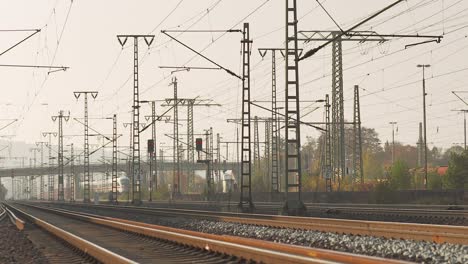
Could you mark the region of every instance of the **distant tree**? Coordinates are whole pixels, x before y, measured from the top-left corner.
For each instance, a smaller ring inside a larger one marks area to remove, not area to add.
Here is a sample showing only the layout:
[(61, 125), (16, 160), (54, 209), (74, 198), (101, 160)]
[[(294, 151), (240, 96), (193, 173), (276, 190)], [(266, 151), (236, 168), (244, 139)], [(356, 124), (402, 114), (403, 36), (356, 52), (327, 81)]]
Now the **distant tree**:
[(416, 146), (406, 145), (397, 144), (396, 149), (396, 153), (395, 155), (396, 159), (404, 160), (410, 168), (414, 168), (417, 167), (417, 150)]
[(438, 190), (442, 189), (443, 185), (442, 177), (437, 173), (435, 172), (428, 172), (428, 189), (431, 190)]
[(463, 147), (459, 146), (453, 146), (449, 148), (442, 154), (439, 163), (440, 161), (441, 165), (448, 165), (452, 153), (460, 154), (463, 153), (464, 149)]
[(376, 159), (376, 155), (368, 151), (365, 151), (363, 157), (363, 161), (364, 175), (365, 179), (369, 179), (374, 180), (383, 178), (383, 168), (381, 163)]
[(465, 151), (459, 154), (455, 153), (457, 152), (452, 152), (449, 161), (449, 167), (447, 171), (447, 175), (445, 176), (444, 187), (452, 189), (468, 189), (468, 151)]
[(409, 189), (411, 185), (411, 180), (409, 170), (409, 168), (406, 162), (402, 160), (398, 159), (392, 166), (391, 169), (391, 173), (390, 175), (391, 179), (390, 181), (393, 188), (398, 189)]
[(372, 128), (362, 127), (362, 132), (363, 150), (367, 150), (371, 153), (375, 154), (383, 151), (381, 146), (381, 142), (378, 136), (378, 133)]
[(307, 136), (307, 141), (302, 147), (301, 151), (303, 172), (307, 172), (308, 175), (317, 175), (321, 172), (319, 166), (321, 159), (321, 153), (323, 150), (323, 145), (318, 143), (324, 138), (320, 137), (317, 139)]

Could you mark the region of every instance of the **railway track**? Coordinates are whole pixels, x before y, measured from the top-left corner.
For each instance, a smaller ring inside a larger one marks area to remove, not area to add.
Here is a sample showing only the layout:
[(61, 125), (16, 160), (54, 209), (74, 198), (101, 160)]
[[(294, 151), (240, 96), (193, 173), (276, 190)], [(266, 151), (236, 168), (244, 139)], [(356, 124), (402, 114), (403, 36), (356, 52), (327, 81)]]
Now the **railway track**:
[[(462, 226), (436, 225), (370, 221), (350, 220), (307, 217), (300, 217), (269, 215), (220, 212), (181, 209), (157, 208), (126, 206), (75, 204), (71, 208), (87, 207), (94, 208), (98, 210), (118, 211), (137, 215), (142, 214), (167, 217), (168, 215), (189, 218), (227, 222), (270, 227), (311, 230), (347, 234), (374, 236), (378, 237), (407, 239), (421, 241), (428, 241), (438, 243), (468, 244), (468, 227)], [(61, 205), (55, 203), (48, 205), (55, 206)], [(62, 204), (66, 206), (70, 205)]]
[[(77, 247), (102, 262), (109, 263), (153, 263), (157, 262), (170, 263), (237, 263), (251, 262), (276, 263), (403, 263), (400, 261), (378, 258), (346, 253), (288, 245), (230, 236), (221, 236), (160, 226), (127, 220), (50, 208), (28, 204), (14, 204), (9, 206), (19, 213), (30, 219), (46, 222), (50, 225), (63, 230), (78, 239)], [(77, 243), (72, 238), (61, 238), (72, 244)], [(54, 231), (55, 235), (60, 236), (59, 232)]]
[[(364, 204), (344, 204), (322, 203), (306, 203), (308, 211), (308, 216), (316, 217), (339, 218), (344, 219), (384, 221), (417, 223), (455, 225), (463, 225), (468, 226), (468, 211), (465, 206), (443, 205), (404, 205), (398, 204), (386, 205)], [(224, 211), (237, 212), (237, 208), (236, 203), (222, 202), (190, 201), (175, 201), (170, 203), (166, 201), (147, 202), (147, 206), (184, 209), (201, 209), (211, 211)], [(272, 202), (259, 202), (255, 204), (256, 213), (263, 214), (281, 214), (282, 203)]]

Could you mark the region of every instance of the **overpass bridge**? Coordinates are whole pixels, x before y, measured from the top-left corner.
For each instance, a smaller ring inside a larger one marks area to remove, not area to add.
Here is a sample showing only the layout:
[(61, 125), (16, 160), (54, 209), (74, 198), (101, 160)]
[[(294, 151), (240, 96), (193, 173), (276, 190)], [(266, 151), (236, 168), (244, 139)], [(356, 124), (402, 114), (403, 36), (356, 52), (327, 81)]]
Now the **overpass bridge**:
[[(0, 168), (0, 177), (17, 177), (39, 175), (58, 174), (58, 166), (46, 167), (35, 167), (4, 168)], [(112, 169), (112, 164), (90, 163), (90, 173), (101, 172), (110, 172)], [(181, 172), (187, 171), (190, 167), (196, 170), (206, 170), (207, 168), (206, 164), (196, 163), (180, 162)], [(220, 170), (233, 170), (235, 175), (238, 175), (238, 171), (240, 167), (239, 163), (232, 162), (220, 163)], [(156, 167), (157, 171), (172, 171), (174, 167), (174, 162), (157, 162)], [(129, 163), (125, 162), (126, 163), (118, 163), (117, 170), (120, 172), (125, 172), (129, 176)], [(76, 174), (82, 174), (84, 170), (83, 164), (75, 164), (74, 169)], [(149, 164), (142, 161), (141, 166), (143, 173), (149, 171)], [(64, 175), (71, 174), (71, 166), (64, 166)]]

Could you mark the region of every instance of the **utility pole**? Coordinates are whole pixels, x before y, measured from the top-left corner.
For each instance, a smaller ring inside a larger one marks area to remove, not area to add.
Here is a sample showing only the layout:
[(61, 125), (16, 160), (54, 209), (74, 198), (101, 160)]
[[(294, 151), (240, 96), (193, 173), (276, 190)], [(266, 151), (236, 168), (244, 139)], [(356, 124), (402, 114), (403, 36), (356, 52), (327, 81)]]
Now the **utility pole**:
[(178, 103), (179, 105), (177, 86), (177, 79), (178, 78), (174, 77), (171, 84), (173, 85), (174, 93), (174, 98), (173, 96), (174, 101), (173, 114), (173, 141), (173, 155), (174, 159), (173, 166), (174, 164), (173, 173), (173, 192), (176, 196), (180, 194), (180, 169), (179, 142), (178, 121), (179, 123), (178, 116)]
[(326, 129), (325, 134), (325, 171), (326, 191), (331, 193), (332, 189), (332, 176), (334, 176), (332, 173), (332, 156), (331, 135), (330, 113), (330, 108), (331, 106), (329, 100), (329, 94), (326, 94), (325, 101), (325, 125)]
[(268, 183), (268, 177), (270, 174), (270, 160), (271, 152), (270, 148), (271, 144), (271, 131), (270, 131), (273, 121), (268, 120), (268, 121), (265, 122), (265, 147), (264, 151), (265, 151), (264, 157), (265, 161), (265, 170), (263, 174), (264, 175), (263, 179), (265, 183)]
[(76, 181), (74, 162), (74, 145), (72, 142), (70, 145), (70, 180), (69, 178), (70, 186), (70, 198), (69, 196), (70, 202), (74, 202), (75, 200), (75, 179)]
[[(128, 155), (133, 161), (132, 157), (134, 153), (133, 150), (133, 131), (134, 131), (132, 122), (128, 122), (130, 123), (123, 123), (124, 128), (125, 128), (129, 127), (130, 131), (129, 132), (129, 137), (130, 141), (129, 146), (129, 155)], [(130, 200), (130, 193), (132, 193), (132, 198), (133, 196), (133, 191), (135, 188), (134, 186), (135, 182), (133, 178), (133, 174), (134, 175), (132, 172), (134, 171), (133, 166), (133, 162), (129, 162), (129, 173), (132, 174), (128, 177), (131, 181), (131, 188), (129, 188), (128, 192), (129, 198), (128, 196), (128, 200)], [(144, 127), (144, 123), (139, 123), (139, 126)]]
[(132, 121), (133, 125), (132, 158), (133, 175), (132, 178), (133, 183), (132, 202), (134, 204), (141, 204), (141, 188), (140, 183), (141, 179), (140, 160), (140, 136), (139, 125), (140, 121), (139, 108), (139, 74), (138, 67), (139, 69), (138, 56), (138, 39), (143, 38), (148, 47), (151, 45), (154, 40), (154, 35), (117, 35), (117, 38), (122, 47), (122, 49), (129, 38), (133, 38), (134, 53), (133, 64), (133, 75), (134, 79), (133, 86), (133, 104), (132, 115), (133, 117)]
[(222, 191), (221, 173), (220, 166), (221, 159), (221, 155), (220, 150), (221, 152), (220, 146), (221, 138), (219, 133), (217, 133), (216, 136), (216, 156), (215, 169), (217, 181), (217, 190), (218, 192)]
[[(250, 82), (250, 60), (252, 39), (250, 41), (250, 34), (249, 23), (243, 23), (243, 38), (241, 42), (242, 48), (242, 92), (241, 139), (241, 162), (240, 185), (240, 198), (239, 207), (243, 210), (253, 211), (254, 207), (251, 195), (251, 174), (252, 170), (251, 151), (251, 127)], [(243, 207), (247, 205), (247, 209)]]
[(83, 152), (84, 158), (83, 183), (83, 203), (91, 203), (90, 194), (91, 190), (90, 189), (90, 179), (89, 156), (89, 138), (88, 115), (88, 94), (90, 94), (94, 100), (97, 97), (98, 93), (97, 91), (77, 91), (73, 92), (76, 99), (78, 100), (82, 93), (84, 96), (84, 154)]
[(359, 179), (360, 184), (364, 184), (363, 156), (362, 158), (362, 139), (361, 122), (360, 107), (359, 86), (355, 84), (354, 89), (354, 113), (353, 124), (354, 144), (353, 151), (354, 149), (353, 162), (353, 167), (354, 175), (353, 184), (359, 176)]
[(54, 200), (54, 178), (52, 170), (53, 163), (52, 150), (52, 144), (51, 140), (52, 136), (57, 137), (57, 133), (55, 132), (44, 132), (42, 133), (43, 137), (47, 137), (48, 135), (48, 141), (46, 146), (48, 147), (48, 156), (49, 160), (48, 165), (49, 169), (48, 184), (48, 200), (50, 201)]
[[(152, 171), (152, 173), (150, 192), (152, 194), (153, 190), (158, 188), (158, 179), (157, 158), (157, 154), (156, 156), (157, 148), (157, 144), (156, 123), (158, 121), (163, 121), (167, 122), (170, 120), (170, 116), (162, 115), (156, 115), (155, 108), (155, 106), (156, 100), (152, 101), (140, 101), (143, 102), (151, 102), (152, 106), (152, 115), (150, 116), (145, 116), (146, 121), (152, 120), (152, 137), (154, 142), (154, 146), (153, 161), (150, 165), (150, 166), (154, 172), (154, 174)], [(152, 199), (152, 195), (150, 195), (150, 202)], [(162, 119), (165, 118), (165, 120)]]
[(205, 130), (205, 144), (206, 152), (205, 150), (206, 156), (205, 161), (208, 167), (206, 177), (207, 183), (208, 199), (211, 199), (214, 191), (214, 183), (213, 174), (212, 170), (213, 170), (212, 166), (213, 160), (213, 153), (211, 152), (212, 146), (211, 148), (212, 139), (211, 141), (212, 135), (212, 128)]
[[(212, 127), (210, 127), (209, 134), (209, 145), (210, 161), (212, 165), (214, 165), (214, 145), (213, 138), (214, 136)], [(212, 183), (211, 183), (213, 187), (212, 187), (214, 192), (216, 192), (216, 190), (214, 188), (215, 184), (214, 177), (214, 172), (213, 168), (214, 166), (212, 166), (210, 172), (210, 176)]]
[(396, 163), (395, 162), (395, 131), (394, 126), (398, 123), (393, 121), (388, 123), (392, 126), (392, 164)]
[(152, 109), (151, 113), (152, 125), (152, 130), (153, 150), (150, 154), (150, 168), (151, 166), (150, 173), (150, 198), (149, 196), (150, 201), (152, 201), (152, 197), (153, 189), (157, 189), (157, 165), (156, 152), (157, 148), (156, 133), (156, 116), (155, 107), (155, 103), (154, 100), (151, 104)]
[(118, 182), (117, 167), (117, 116), (115, 113), (113, 116), (113, 127), (112, 148), (112, 197), (111, 202), (113, 203), (117, 203), (118, 201), (118, 196), (117, 198), (118, 193), (117, 184), (118, 186), (117, 180)]
[(254, 163), (255, 173), (258, 173), (259, 169), (260, 153), (259, 140), (258, 121), (258, 117), (256, 116), (254, 116)]
[(193, 188), (194, 184), (194, 172), (193, 167), (195, 162), (194, 149), (194, 129), (193, 114), (193, 110), (195, 102), (195, 99), (191, 100), (187, 100), (187, 144), (188, 145), (187, 152), (187, 160), (189, 168), (188, 169), (188, 186), (187, 190), (189, 191)]
[[(155, 100), (151, 101), (143, 100), (145, 101), (140, 101), (140, 103), (151, 103), (151, 116), (145, 116), (146, 121), (149, 121), (151, 118), (151, 138), (153, 143), (152, 147), (153, 151), (149, 151), (150, 161), (149, 168), (150, 166), (150, 181), (149, 186), (150, 184), (149, 193), (149, 201), (152, 201), (152, 197), (153, 189), (156, 187), (157, 190), (157, 169), (154, 169), (157, 167), (156, 158), (157, 143), (156, 142), (156, 120), (157, 122), (155, 109), (156, 107), (156, 102)], [(150, 148), (150, 145), (148, 145), (148, 148)]]
[(422, 82), (423, 90), (423, 119), (424, 139), (424, 170), (425, 188), (427, 189), (428, 184), (427, 179), (427, 168), (428, 170), (427, 161), (427, 131), (426, 106), (426, 96), (427, 96), (425, 84), (425, 68), (427, 68), (431, 66), (432, 65), (426, 64), (424, 65), (420, 64), (416, 66), (423, 69), (423, 78)]
[(419, 122), (419, 137), (417, 142), (418, 158), (418, 167), (421, 167), (422, 165), (422, 155), (423, 151), (422, 150), (423, 142), (423, 138), (422, 134), (423, 134), (422, 126), (422, 122)]
[(281, 109), (277, 107), (277, 98), (276, 75), (276, 52), (280, 51), (284, 58), (284, 53), (285, 49), (279, 48), (259, 48), (259, 52), (262, 58), (263, 59), (267, 52), (271, 50), (272, 56), (272, 112), (271, 141), (271, 192), (279, 192), (280, 173), (279, 166), (280, 168), (279, 153), (280, 149), (279, 145), (280, 135), (280, 122), (278, 118), (278, 110)]
[(285, 164), (286, 168), (285, 187), (285, 195), (286, 200), (283, 209), (284, 212), (290, 214), (304, 214), (306, 210), (301, 198), (301, 188), (302, 190), (301, 179), (302, 174), (301, 167), (301, 153), (300, 149), (301, 145), (300, 136), (300, 112), (299, 103), (300, 99), (299, 86), (299, 58), (298, 49), (297, 26), (298, 21), (297, 14), (297, 0), (286, 0), (285, 47), (285, 119), (286, 117), (285, 125), (286, 157)]
[[(164, 164), (164, 151), (161, 147), (159, 150), (159, 154), (160, 164)], [(161, 170), (159, 174), (160, 178), (161, 185), (165, 184), (165, 178), (163, 177), (164, 175), (163, 173), (164, 171), (162, 166), (160, 166)], [(157, 166), (156, 169), (157, 170), (158, 170)]]
[(36, 142), (36, 146), (40, 146), (41, 157), (40, 162), (41, 160), (40, 166), (41, 170), (40, 177), (40, 189), (39, 187), (40, 193), (40, 200), (44, 200), (45, 199), (44, 194), (44, 181), (43, 177), (44, 171), (43, 172), (44, 163), (44, 159), (43, 161), (44, 155), (44, 145), (48, 146), (47, 145), (47, 142)]
[(58, 127), (58, 164), (59, 168), (58, 179), (58, 201), (64, 201), (64, 181), (63, 177), (64, 172), (63, 147), (63, 121), (64, 119), (67, 123), (68, 121), (70, 116), (69, 115), (65, 116), (62, 111), (60, 111), (58, 116), (52, 116), (52, 120), (55, 122), (58, 118), (59, 129)]
[[(31, 177), (30, 190), (31, 192), (30, 199), (38, 199), (37, 194), (36, 179), (36, 175), (33, 175), (29, 177)], [(39, 148), (29, 148), (31, 149), (29, 150), (33, 152), (33, 166), (34, 170), (36, 170), (37, 164), (37, 151), (41, 151), (40, 150)]]

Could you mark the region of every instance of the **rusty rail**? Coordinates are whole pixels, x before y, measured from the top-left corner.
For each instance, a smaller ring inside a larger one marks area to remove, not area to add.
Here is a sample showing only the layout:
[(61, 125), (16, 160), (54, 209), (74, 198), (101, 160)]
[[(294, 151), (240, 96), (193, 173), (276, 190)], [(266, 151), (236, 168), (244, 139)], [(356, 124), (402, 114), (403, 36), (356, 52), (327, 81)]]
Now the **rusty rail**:
[(228, 255), (236, 256), (243, 259), (266, 263), (362, 263), (366, 264), (377, 263), (407, 263), (402, 261), (372, 257), (328, 250), (282, 244), (265, 241), (232, 236), (223, 236), (203, 233), (149, 224), (133, 221), (82, 213), (61, 209), (55, 209), (27, 204), (23, 205), (65, 216), (125, 231), (174, 242), (180, 244)]
[[(129, 264), (133, 264), (137, 262), (135, 262), (112, 252), (95, 244), (66, 231), (38, 218), (35, 217), (11, 205), (7, 204), (6, 206), (14, 210), (25, 217), (38, 226), (50, 233), (54, 236), (65, 241), (74, 247), (96, 259), (104, 263)], [(6, 210), (10, 211), (7, 207)]]
[(20, 231), (24, 229), (25, 223), (24, 221), (19, 218), (10, 210), (6, 207), (4, 207), (5, 210), (10, 219), (10, 220), (16, 227)]

